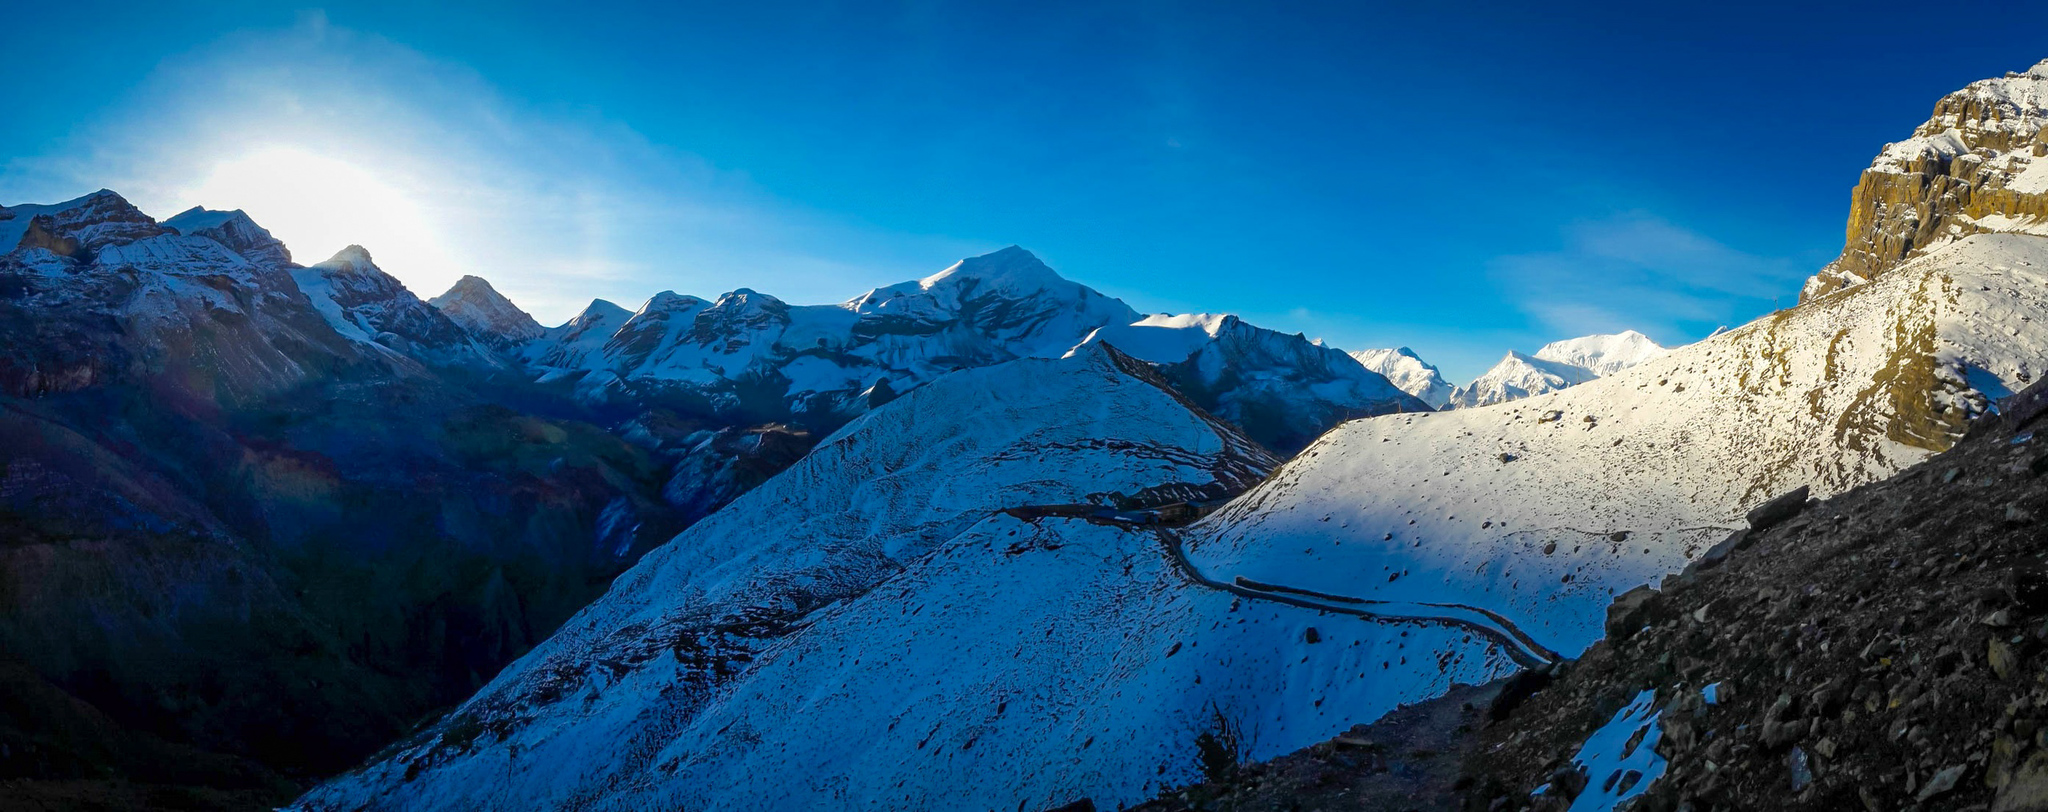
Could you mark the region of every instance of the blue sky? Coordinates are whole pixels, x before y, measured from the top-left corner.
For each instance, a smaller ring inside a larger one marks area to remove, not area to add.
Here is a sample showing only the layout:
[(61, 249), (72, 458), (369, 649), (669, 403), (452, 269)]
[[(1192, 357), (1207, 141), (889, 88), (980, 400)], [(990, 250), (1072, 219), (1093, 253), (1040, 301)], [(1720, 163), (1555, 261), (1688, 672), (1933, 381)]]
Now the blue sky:
[(1016, 242), (1064, 273), (1149, 311), (1225, 311), (1353, 348), (1407, 344), (1462, 381), (1511, 348), (1529, 350), (1552, 338), (1632, 327), (1679, 344), (1793, 302), (1800, 280), (1839, 251), (1850, 187), (1881, 144), (1906, 136), (1946, 91), (2048, 58), (2048, 7), (1951, 3), (1931, 25), (1925, 4), (1721, 4), (1672, 10), (1649, 4), (1113, 4), (991, 3), (447, 4), (367, 3), (298, 8), (224, 1), (183, 8), (86, 2), (13, 8), (0, 40), (14, 79), (0, 85), (0, 202), (52, 201), (111, 186), (161, 217), (189, 205), (247, 209), (312, 262), (353, 240), (424, 296), (478, 272), (550, 324), (600, 295), (631, 307), (662, 288), (706, 296), (746, 285), (800, 303), (835, 301)]

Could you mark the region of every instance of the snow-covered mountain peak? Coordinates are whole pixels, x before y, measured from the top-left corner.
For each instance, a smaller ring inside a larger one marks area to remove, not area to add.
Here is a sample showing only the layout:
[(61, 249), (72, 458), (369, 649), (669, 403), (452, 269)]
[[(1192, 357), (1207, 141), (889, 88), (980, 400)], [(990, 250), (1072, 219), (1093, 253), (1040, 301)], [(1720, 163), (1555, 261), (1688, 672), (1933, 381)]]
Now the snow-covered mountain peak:
[(1542, 347), (1533, 355), (1536, 359), (1558, 362), (1588, 369), (1598, 375), (1605, 376), (1661, 356), (1669, 351), (1642, 333), (1632, 330), (1627, 330), (1616, 334), (1592, 335), (1553, 342)]
[(362, 245), (350, 244), (328, 259), (313, 266), (318, 269), (339, 272), (359, 272), (380, 271), (374, 263), (369, 252)]
[(1548, 393), (1597, 379), (1599, 375), (1588, 369), (1571, 364), (1540, 358), (1511, 350), (1497, 364), (1465, 387), (1460, 388), (1451, 396), (1451, 405), (1461, 409), (1491, 405)]
[(25, 204), (0, 208), (0, 254), (24, 247), (43, 247), (61, 255), (82, 251), (89, 252), (105, 246), (123, 245), (167, 233), (166, 229), (114, 191), (102, 189), (84, 196), (55, 204)]
[(291, 263), (291, 255), (287, 247), (240, 209), (222, 211), (210, 210), (195, 206), (163, 222), (163, 226), (181, 234), (206, 237), (216, 241), (255, 263), (273, 267), (282, 267)]
[(585, 326), (595, 323), (609, 321), (616, 324), (631, 316), (634, 312), (606, 299), (597, 298), (562, 326)]
[(1237, 424), (1254, 438), (1283, 453), (1301, 448), (1330, 426), (1347, 419), (1391, 412), (1428, 411), (1430, 407), (1375, 372), (1363, 367), (1342, 351), (1313, 343), (1300, 334), (1288, 334), (1255, 326), (1228, 314), (1161, 314), (1124, 324), (1107, 325), (1092, 331), (1075, 352), (1096, 344), (1107, 344), (1130, 356), (1161, 366), (1168, 377), (1207, 409)]
[(1448, 405), (1456, 387), (1444, 378), (1436, 366), (1423, 361), (1411, 348), (1403, 347), (1355, 351), (1348, 354), (1367, 369), (1385, 377), (1397, 387), (1421, 400), (1433, 409), (1441, 409)]
[[(710, 304), (706, 300), (690, 295), (679, 294), (671, 290), (664, 290), (647, 299), (633, 315), (665, 314), (681, 310), (692, 310)], [(599, 302), (611, 304), (602, 300), (594, 300), (593, 307)]]
[(512, 341), (524, 341), (540, 337), (546, 330), (529, 315), (518, 308), (484, 279), (473, 275), (465, 275), (446, 292), (428, 301), (458, 324), (476, 334)]
[(917, 284), (927, 290), (948, 285), (975, 284), (985, 288), (999, 289), (1019, 293), (1028, 293), (1064, 285), (1074, 285), (1044, 263), (1034, 254), (1020, 246), (1013, 245), (991, 253), (965, 259), (937, 273), (919, 280)]

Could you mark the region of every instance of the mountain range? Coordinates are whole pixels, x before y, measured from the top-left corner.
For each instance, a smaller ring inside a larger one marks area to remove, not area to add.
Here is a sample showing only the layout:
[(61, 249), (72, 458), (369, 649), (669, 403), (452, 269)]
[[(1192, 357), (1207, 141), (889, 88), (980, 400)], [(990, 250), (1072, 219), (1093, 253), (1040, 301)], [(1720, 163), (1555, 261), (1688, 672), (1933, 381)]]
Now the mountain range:
[[(1269, 758), (1332, 737), (1363, 718), (1526, 668), (1548, 669), (1599, 640), (1614, 597), (1677, 572), (1740, 527), (1751, 508), (1787, 492), (1827, 496), (1882, 479), (1954, 444), (1972, 420), (2033, 379), (2048, 344), (2048, 239), (2024, 233), (1975, 234), (1930, 249), (1859, 284), (1669, 352), (1631, 334), (1549, 346), (1542, 357), (1510, 355), (1504, 367), (1574, 372), (1569, 387), (1535, 394), (1503, 374), (1516, 399), (1440, 412), (1400, 413), (1344, 422), (1200, 521), (1134, 504), (1109, 512), (1000, 499), (978, 503), (992, 524), (947, 523), (915, 545), (889, 529), (910, 519), (868, 520), (835, 541), (780, 549), (772, 538), (688, 567), (646, 562), (589, 611), (574, 635), (514, 668), (442, 724), (303, 800), (310, 810), (487, 804), (530, 791), (561, 800), (716, 809), (797, 806), (1049, 808), (1086, 799), (1099, 806), (1129, 804), (1243, 759)], [(805, 600), (739, 599), (744, 605), (796, 606), (803, 620), (713, 634), (688, 622), (738, 584), (767, 589), (852, 584), (858, 595), (804, 612)], [(932, 555), (913, 565), (890, 553), (876, 563), (893, 577), (818, 552), (869, 547)], [(957, 390), (944, 377), (916, 399), (873, 410), (867, 420), (920, 411)], [(650, 629), (683, 629), (682, 655), (630, 653)], [(981, 472), (1041, 450), (1025, 444), (953, 461)], [(671, 547), (732, 550), (698, 526)], [(1084, 644), (1070, 635), (1079, 618), (1103, 619), (1104, 634)], [(716, 519), (739, 527), (758, 515), (744, 497)], [(947, 421), (926, 420), (901, 438), (958, 435)], [(510, 791), (486, 787), (480, 776), (536, 771)], [(1194, 318), (1161, 324), (1166, 345), (1204, 324)], [(1109, 558), (1074, 569), (1037, 570), (1068, 554)], [(1006, 494), (972, 475), (947, 479), (985, 496)], [(1367, 358), (1423, 369), (1411, 352)], [(757, 490), (822, 483), (810, 473)], [(979, 391), (961, 403), (1023, 397)], [(852, 741), (817, 732), (879, 731)], [(859, 422), (827, 443), (851, 442)], [(1122, 443), (1156, 448), (1142, 433)], [(911, 489), (953, 493), (923, 480)]]
[(0, 583), (0, 778), (27, 803), (165, 807), (164, 792), (205, 805), (268, 808), (299, 793), (298, 809), (667, 808), (1051, 808), (1128, 805), (1313, 744), (1397, 707), (1519, 672), (1553, 673), (1602, 638), (1611, 601), (1716, 555), (1760, 502), (1846, 493), (1929, 459), (2039, 376), (2048, 341), (2048, 250), (2027, 163), (2048, 115), (2045, 66), (1951, 94), (1908, 142), (1888, 146), (1856, 187), (1844, 255), (1809, 281), (1800, 305), (1669, 350), (1634, 331), (1552, 343), (1456, 388), (1407, 348), (1350, 353), (1223, 315), (1142, 315), (1010, 247), (836, 304), (796, 305), (744, 287), (710, 299), (661, 291), (633, 311), (598, 299), (562, 326), (544, 327), (477, 276), (423, 301), (356, 245), (308, 266), (243, 212), (193, 209), (159, 223), (111, 191), (0, 214)]

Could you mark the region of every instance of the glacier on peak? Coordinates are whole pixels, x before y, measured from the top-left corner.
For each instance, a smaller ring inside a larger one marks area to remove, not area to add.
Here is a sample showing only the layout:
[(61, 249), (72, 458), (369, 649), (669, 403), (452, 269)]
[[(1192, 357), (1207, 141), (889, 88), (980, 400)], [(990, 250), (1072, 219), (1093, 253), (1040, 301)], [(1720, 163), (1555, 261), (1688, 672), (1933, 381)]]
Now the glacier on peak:
[(1433, 409), (1442, 409), (1448, 406), (1456, 387), (1444, 378), (1438, 368), (1424, 361), (1412, 349), (1405, 347), (1353, 351), (1348, 354), (1367, 369), (1385, 377), (1397, 387), (1416, 397)]
[(1670, 351), (1641, 333), (1630, 329), (1616, 334), (1598, 334), (1552, 342), (1539, 349), (1533, 358), (1567, 364), (1590, 370), (1596, 375), (1607, 376), (1660, 356)]
[(1510, 350), (1498, 363), (1472, 382), (1456, 390), (1451, 397), (1450, 405), (1461, 409), (1492, 405), (1548, 393), (1594, 380), (1601, 376), (1591, 370), (1568, 363), (1540, 358)]

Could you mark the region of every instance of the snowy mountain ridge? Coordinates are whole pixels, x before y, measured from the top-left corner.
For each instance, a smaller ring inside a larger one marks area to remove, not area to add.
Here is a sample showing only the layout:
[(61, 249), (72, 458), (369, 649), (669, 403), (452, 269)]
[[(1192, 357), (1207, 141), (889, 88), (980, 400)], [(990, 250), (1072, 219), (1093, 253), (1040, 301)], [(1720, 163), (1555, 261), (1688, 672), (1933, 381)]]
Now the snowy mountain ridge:
[(1349, 354), (1368, 370), (1381, 374), (1396, 386), (1416, 397), (1434, 409), (1446, 408), (1456, 387), (1445, 379), (1436, 367), (1424, 361), (1412, 350), (1406, 347), (1354, 351)]
[(1661, 356), (1670, 351), (1643, 334), (1631, 329), (1615, 334), (1599, 334), (1553, 342), (1542, 347), (1534, 354), (1534, 358), (1568, 364), (1588, 370), (1598, 376), (1607, 376)]
[(1496, 364), (1472, 382), (1456, 390), (1450, 397), (1450, 406), (1463, 409), (1492, 405), (1548, 393), (1594, 380), (1601, 376), (1589, 369), (1566, 362), (1538, 358), (1511, 350)]

